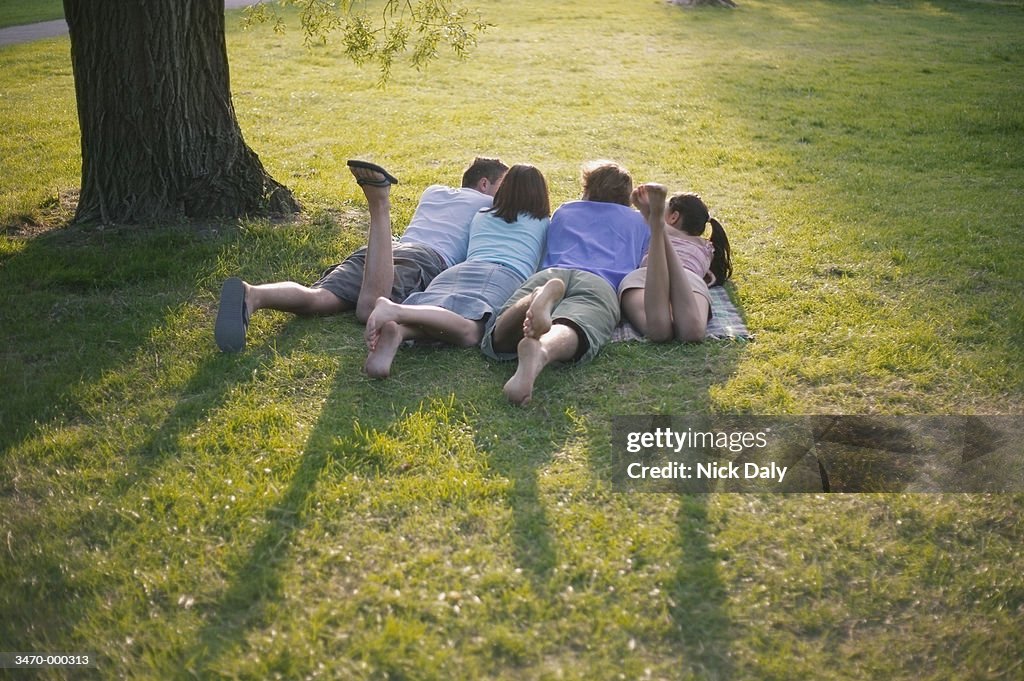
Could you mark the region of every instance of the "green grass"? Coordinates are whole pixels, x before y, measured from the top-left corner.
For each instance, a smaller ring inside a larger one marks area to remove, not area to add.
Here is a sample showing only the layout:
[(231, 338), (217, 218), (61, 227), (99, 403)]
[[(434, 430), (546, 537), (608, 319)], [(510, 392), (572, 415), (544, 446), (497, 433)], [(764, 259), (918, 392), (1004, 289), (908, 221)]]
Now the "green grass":
[[(424, 73), (400, 72), (383, 92), (374, 73), (345, 63), (335, 45), (305, 50), (298, 32), (242, 31), (228, 18), (234, 103), (248, 140), (274, 175), (294, 189), (308, 210), (298, 222), (63, 228), (77, 183), (77, 125), (65, 40), (0, 49), (0, 287), (6, 298), (0, 320), (0, 650), (94, 651), (105, 679), (178, 677), (394, 679), (1013, 679), (1021, 673), (1024, 543), (1022, 495), (717, 495), (686, 497), (614, 493), (605, 475), (611, 417), (622, 414), (756, 413), (1021, 414), (1024, 379), (1024, 199), (1024, 60), (1021, 3), (744, 1), (738, 11), (683, 11), (660, 2), (526, 1), (482, 8), (494, 26), (467, 63), (443, 59)], [(365, 205), (343, 162), (356, 156), (379, 160), (402, 179), (394, 194), (396, 224), (404, 224), (424, 184), (452, 182), (475, 152), (538, 164), (549, 179), (555, 203), (575, 197), (581, 160), (607, 156), (627, 163), (637, 177), (699, 191), (729, 230), (735, 252), (735, 293), (757, 341), (689, 346), (613, 345), (589, 366), (544, 374), (531, 407), (512, 409), (499, 391), (512, 369), (455, 349), (403, 349), (387, 382), (364, 378), (361, 327), (350, 317), (306, 320), (268, 313), (254, 316), (246, 353), (222, 357), (211, 342), (216, 298), (223, 277), (307, 281), (365, 238)]]
[(0, 28), (12, 26), (53, 20), (63, 18), (63, 4), (61, 0), (0, 0)]

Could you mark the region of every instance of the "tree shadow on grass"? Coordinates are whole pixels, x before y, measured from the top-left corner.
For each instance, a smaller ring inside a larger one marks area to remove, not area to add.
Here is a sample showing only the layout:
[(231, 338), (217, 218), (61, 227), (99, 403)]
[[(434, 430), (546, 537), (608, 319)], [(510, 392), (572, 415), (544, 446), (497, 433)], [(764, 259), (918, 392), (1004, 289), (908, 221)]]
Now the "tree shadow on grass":
[(696, 678), (725, 681), (735, 678), (735, 669), (731, 649), (735, 636), (734, 626), (728, 614), (728, 597), (727, 588), (718, 572), (720, 557), (711, 544), (712, 528), (708, 515), (709, 495), (705, 494), (680, 495), (678, 516), (679, 534), (678, 541), (683, 554), (683, 561), (676, 570), (673, 582), (666, 587), (671, 600), (669, 612), (679, 633), (684, 665)]
[[(249, 633), (267, 625), (266, 612), (283, 598), (283, 579), (295, 565), (294, 553), (298, 534), (308, 525), (315, 510), (318, 484), (328, 467), (335, 473), (360, 468), (366, 461), (358, 453), (347, 450), (342, 443), (355, 434), (357, 421), (365, 429), (386, 428), (390, 423), (381, 423), (373, 403), (380, 398), (378, 387), (355, 372), (355, 366), (342, 367), (334, 377), (330, 391), (319, 412), (319, 418), (302, 448), (302, 459), (281, 497), (263, 512), (262, 527), (254, 541), (241, 551), (225, 579), (228, 585), (214, 602), (204, 605), (206, 623), (192, 638), (193, 644), (181, 652), (181, 662), (190, 673), (200, 676), (215, 672), (221, 664), (227, 665), (239, 646), (243, 645)], [(400, 412), (415, 405), (421, 398), (414, 395), (401, 395), (402, 404), (391, 405)]]
[[(587, 434), (593, 472), (621, 495), (663, 489), (652, 495), (670, 509), (676, 499), (676, 541), (681, 555), (680, 562), (661, 589), (671, 621), (668, 645), (686, 673), (682, 676), (712, 680), (735, 678), (736, 670), (732, 654), (733, 643), (736, 639), (736, 625), (729, 616), (727, 587), (719, 572), (720, 556), (714, 547), (715, 526), (709, 515), (709, 505), (715, 498), (710, 494), (684, 494), (672, 487), (640, 487), (638, 491), (616, 482), (615, 471), (624, 452), (612, 452), (615, 425), (609, 418), (607, 423), (595, 423)], [(623, 384), (628, 373), (642, 374), (650, 372), (652, 376), (621, 388), (616, 416), (627, 416), (636, 421), (636, 426), (652, 432), (659, 427), (671, 427), (676, 418), (714, 413), (711, 388), (727, 380), (746, 352), (746, 342), (708, 341), (703, 344), (619, 344), (612, 353), (630, 359), (621, 371)], [(665, 641), (647, 641), (645, 647), (665, 649)]]
[[(91, 586), (83, 584), (67, 544), (103, 543), (101, 536), (111, 519), (100, 521), (98, 509), (71, 517), (62, 510), (87, 504), (79, 498), (91, 483), (78, 477), (97, 473), (88, 466), (81, 472), (78, 465), (91, 441), (75, 426), (94, 418), (80, 392), (141, 357), (155, 332), (167, 324), (167, 309), (176, 309), (194, 297), (195, 280), (215, 264), (223, 242), (189, 226), (121, 228), (69, 227), (36, 235), (0, 260), (0, 287), (9, 297), (0, 320), (0, 332), (5, 340), (0, 377), (0, 468), (10, 475), (0, 475), (0, 501), (7, 546), (0, 559), (0, 576), (21, 586), (2, 595), (0, 603), (10, 610), (0, 620), (0, 640), (61, 641), (89, 607), (84, 602)], [(61, 433), (39, 443), (49, 458), (39, 461), (13, 452), (51, 428)], [(63, 475), (61, 483), (52, 488), (44, 476)], [(53, 499), (59, 500), (59, 509), (47, 514)], [(28, 489), (18, 489), (28, 472)], [(35, 550), (26, 561), (27, 546)], [(173, 414), (161, 430), (176, 420)]]
[(78, 386), (92, 384), (109, 371), (130, 361), (148, 341), (151, 333), (165, 321), (167, 309), (177, 307), (194, 296), (194, 283), (199, 274), (213, 268), (222, 244), (218, 238), (197, 237), (193, 227), (147, 228), (95, 228), (71, 226), (32, 238), (22, 249), (0, 261), (0, 288), (8, 298), (0, 323), (0, 334), (5, 340), (0, 377), (3, 405), (0, 409), (0, 451), (5, 453), (30, 438), (42, 426), (55, 420), (75, 419), (82, 413), (74, 392)]
[[(212, 351), (197, 362), (188, 381), (179, 391), (179, 400), (144, 440), (118, 457), (119, 467), (106, 489), (90, 492), (102, 501), (79, 515), (68, 525), (63, 518), (56, 518), (51, 526), (49, 517), (35, 518), (24, 516), (23, 523), (31, 525), (35, 536), (51, 536), (82, 544), (90, 555), (110, 551), (123, 535), (149, 519), (144, 506), (131, 506), (126, 500), (143, 491), (171, 459), (178, 460), (181, 454), (180, 440), (197, 429), (203, 421), (227, 403), (234, 391), (256, 380), (256, 369), (270, 357), (290, 354), (300, 339), (299, 331), (293, 327), (299, 322), (293, 321), (279, 334), (275, 346), (252, 349), (242, 356), (227, 356)], [(64, 550), (40, 551), (32, 563), (31, 591), (37, 594), (36, 598), (25, 592), (20, 598), (31, 606), (2, 619), (12, 628), (10, 640), (15, 641), (27, 631), (34, 631), (36, 637), (49, 630), (43, 638), (61, 641), (92, 608), (88, 596), (92, 587), (81, 583), (81, 574), (89, 572), (86, 565), (77, 565)]]

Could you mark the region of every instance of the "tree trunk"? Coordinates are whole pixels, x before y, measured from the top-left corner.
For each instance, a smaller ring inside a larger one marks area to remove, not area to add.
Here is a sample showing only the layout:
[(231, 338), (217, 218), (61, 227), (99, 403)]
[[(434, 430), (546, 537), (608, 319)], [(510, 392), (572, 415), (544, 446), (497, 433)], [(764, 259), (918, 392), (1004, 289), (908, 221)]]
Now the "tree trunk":
[(63, 0), (68, 24), (81, 134), (82, 186), (75, 220), (130, 223), (179, 218), (235, 217), (250, 214), (295, 212), (299, 207), (289, 190), (268, 175), (256, 154), (245, 144), (232, 106), (225, 38), (223, 0)]

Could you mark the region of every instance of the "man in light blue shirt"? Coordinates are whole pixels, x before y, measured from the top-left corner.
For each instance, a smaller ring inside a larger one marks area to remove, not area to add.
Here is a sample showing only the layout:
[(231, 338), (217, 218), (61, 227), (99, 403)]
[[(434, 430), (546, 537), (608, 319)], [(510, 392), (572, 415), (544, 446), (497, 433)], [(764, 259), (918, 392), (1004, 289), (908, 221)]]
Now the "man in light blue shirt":
[(223, 283), (214, 338), (222, 352), (238, 352), (244, 348), (249, 316), (260, 309), (272, 309), (305, 316), (323, 316), (354, 310), (358, 319), (364, 323), (381, 295), (400, 303), (410, 294), (424, 290), (437, 274), (466, 259), (470, 224), (478, 211), (490, 208), (494, 194), (508, 169), (500, 160), (479, 157), (464, 172), (460, 189), (434, 184), (426, 189), (404, 234), (396, 242), (391, 231), (390, 186), (399, 182), (382, 167), (363, 161), (349, 161), (348, 165), (367, 198), (370, 216), (367, 245), (327, 271), (311, 287), (292, 282), (251, 285), (236, 276)]

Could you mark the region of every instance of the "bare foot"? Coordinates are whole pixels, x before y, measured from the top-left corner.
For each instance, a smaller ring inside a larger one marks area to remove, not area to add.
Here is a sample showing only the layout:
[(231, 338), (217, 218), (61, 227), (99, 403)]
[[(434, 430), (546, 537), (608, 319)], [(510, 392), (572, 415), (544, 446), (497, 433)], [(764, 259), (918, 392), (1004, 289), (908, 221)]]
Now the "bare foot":
[(664, 201), (667, 196), (667, 186), (657, 183), (644, 183), (641, 187), (642, 191), (646, 193), (648, 202), (660, 201)]
[(509, 401), (518, 406), (526, 406), (531, 400), (535, 381), (547, 363), (546, 352), (539, 341), (533, 338), (525, 337), (520, 342), (517, 348), (518, 352), (518, 367), (513, 377), (508, 380), (504, 386), (503, 391)]
[(637, 189), (646, 208), (643, 212), (646, 218), (652, 226), (661, 226), (663, 223), (667, 193), (667, 186), (654, 183), (646, 183), (637, 188)]
[(400, 306), (389, 299), (382, 296), (376, 299), (373, 310), (367, 319), (364, 335), (368, 348), (372, 351), (375, 347), (382, 326), (389, 321), (399, 321)]
[(364, 370), (369, 377), (381, 379), (389, 377), (390, 369), (398, 349), (403, 341), (403, 337), (399, 326), (396, 322), (388, 321), (379, 328), (376, 341), (373, 348), (367, 357), (364, 366)]
[(553, 278), (531, 293), (532, 298), (526, 313), (523, 324), (524, 337), (538, 339), (550, 330), (552, 325), (552, 319), (551, 314), (553, 309), (562, 299), (565, 293), (565, 284), (561, 279)]

